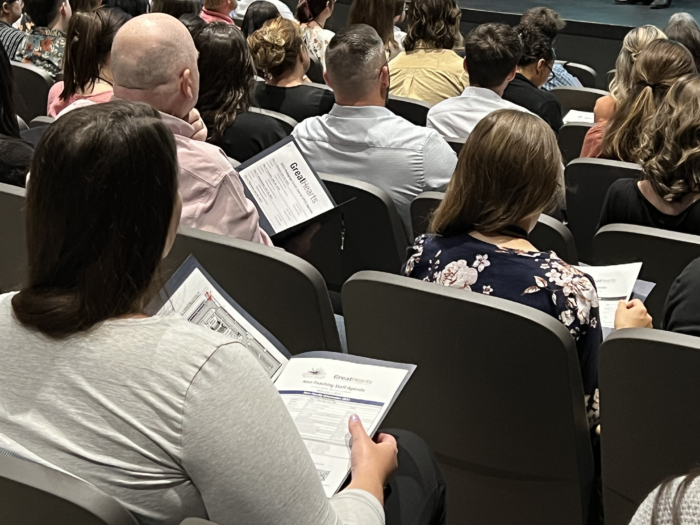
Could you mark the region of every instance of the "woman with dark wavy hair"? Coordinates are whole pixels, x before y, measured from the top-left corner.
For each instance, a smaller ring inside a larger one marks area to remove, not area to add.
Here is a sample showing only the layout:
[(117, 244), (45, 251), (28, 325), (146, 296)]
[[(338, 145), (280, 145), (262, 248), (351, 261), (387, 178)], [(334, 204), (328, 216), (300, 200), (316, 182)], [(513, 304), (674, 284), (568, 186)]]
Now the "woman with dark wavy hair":
[(194, 36), (195, 46), (199, 52), (198, 65), (200, 77), (200, 91), (196, 107), (199, 111), (208, 129), (207, 141), (221, 147), (230, 158), (243, 162), (279, 141), (287, 135), (280, 123), (275, 118), (249, 111), (253, 103), (252, 91), (255, 83), (255, 66), (246, 40), (242, 32), (235, 26), (214, 21)]
[(408, 20), (408, 30), (403, 42), (404, 51), (390, 62), (391, 86), (391, 94), (425, 101), (434, 104), (443, 100), (460, 95), (469, 84), (469, 79), (464, 67), (462, 58), (452, 50), (461, 44), (462, 37), (459, 32), (461, 13), (454, 0), (414, 0), (410, 5), (407, 16)]
[(700, 198), (700, 74), (689, 74), (677, 80), (645, 129), (640, 158), (642, 165), (642, 180), (620, 179), (613, 184), (608, 192), (601, 217), (600, 226), (613, 223), (626, 223), (700, 235), (700, 207), (697, 203)]

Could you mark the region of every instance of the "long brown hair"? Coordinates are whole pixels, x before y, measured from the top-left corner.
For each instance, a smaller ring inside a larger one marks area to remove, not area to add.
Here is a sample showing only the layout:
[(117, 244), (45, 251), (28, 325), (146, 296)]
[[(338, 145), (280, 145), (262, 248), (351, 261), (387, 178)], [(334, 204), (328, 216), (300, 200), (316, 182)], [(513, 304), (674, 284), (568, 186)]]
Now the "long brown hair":
[(59, 98), (65, 101), (80, 91), (84, 92), (90, 90), (100, 78), (101, 68), (106, 64), (111, 52), (112, 43), (117, 32), (131, 17), (120, 10), (102, 8), (92, 11), (74, 13), (70, 20), (66, 40), (66, 44), (63, 57), (64, 75), (64, 88)]
[(198, 66), (200, 77), (200, 89), (197, 107), (209, 131), (209, 140), (215, 143), (222, 139), (225, 129), (233, 123), (237, 115), (248, 110), (252, 103), (252, 91), (255, 80), (255, 65), (243, 33), (237, 27), (221, 22), (212, 22), (194, 36), (194, 43), (199, 53)]
[(661, 102), (677, 79), (686, 74), (695, 73), (696, 69), (692, 55), (684, 46), (676, 42), (664, 40), (654, 40), (640, 54), (632, 70), (632, 87), (627, 97), (618, 108), (606, 127), (602, 145), (602, 157), (637, 163), (643, 143), (642, 143), (644, 127), (654, 115)]
[(642, 178), (650, 183), (656, 193), (668, 202), (679, 202), (687, 193), (700, 191), (700, 74), (690, 74), (682, 77), (675, 83), (645, 130), (644, 146), (639, 157), (643, 167)]
[(393, 28), (396, 4), (396, 0), (353, 0), (350, 10), (349, 16), (348, 25), (359, 24), (366, 24), (374, 28), (386, 46), (397, 46), (394, 36)]
[(491, 113), (479, 122), (470, 135), (460, 153), (458, 163), (444, 199), (432, 217), (430, 228), (431, 232), (447, 236), (465, 233), (475, 230), (482, 233), (498, 232), (506, 226), (513, 225), (555, 204), (560, 186), (561, 170), (561, 156), (554, 133), (546, 123), (535, 115), (515, 110), (499, 110)]
[(305, 49), (299, 25), (290, 20), (278, 17), (268, 21), (259, 29), (251, 34), (247, 40), (256, 68), (264, 72), (272, 78), (276, 77), (295, 67), (300, 53)]
[(31, 167), (31, 182), (28, 186), (26, 223), (29, 270), (28, 282), (12, 300), (14, 314), (21, 323), (51, 337), (65, 337), (91, 328), (102, 321), (143, 311), (163, 255), (176, 203), (178, 169), (176, 148), (173, 134), (162, 121), (158, 112), (147, 104), (114, 101), (75, 110), (59, 119), (47, 129), (37, 147)]
[(439, 49), (453, 49), (461, 39), (459, 32), (459, 25), (461, 17), (461, 11), (457, 6), (454, 0), (413, 0), (409, 5), (407, 14), (408, 28), (403, 44), (406, 51), (413, 51), (420, 40), (427, 45)]

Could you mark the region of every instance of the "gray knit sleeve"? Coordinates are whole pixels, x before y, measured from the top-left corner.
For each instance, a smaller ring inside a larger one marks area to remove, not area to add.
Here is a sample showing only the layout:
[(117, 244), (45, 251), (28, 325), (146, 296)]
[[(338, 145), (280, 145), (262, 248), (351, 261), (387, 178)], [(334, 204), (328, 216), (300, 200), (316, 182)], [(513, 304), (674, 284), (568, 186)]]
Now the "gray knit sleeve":
[[(681, 525), (700, 525), (700, 477), (693, 480), (685, 493), (681, 503), (680, 513), (681, 519)], [(661, 496), (659, 503), (656, 525), (673, 525), (672, 510), (673, 500), (680, 484), (686, 477), (680, 477), (673, 480)], [(655, 500), (659, 490), (658, 486), (647, 496), (638, 509), (629, 525), (651, 525)]]

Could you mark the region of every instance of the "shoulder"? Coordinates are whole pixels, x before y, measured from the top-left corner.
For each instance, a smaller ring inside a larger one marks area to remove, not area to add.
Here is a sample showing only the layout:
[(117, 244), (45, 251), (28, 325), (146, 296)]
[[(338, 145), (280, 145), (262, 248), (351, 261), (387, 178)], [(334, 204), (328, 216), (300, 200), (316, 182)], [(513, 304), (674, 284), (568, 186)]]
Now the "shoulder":
[(616, 109), (616, 105), (614, 99), (610, 95), (606, 95), (597, 99), (594, 109), (594, 120), (596, 123), (608, 121), (613, 115)]
[(617, 180), (612, 184), (608, 190), (608, 195), (615, 197), (627, 197), (636, 194), (637, 184), (637, 180), (630, 178), (623, 178)]
[(234, 171), (228, 158), (221, 148), (213, 144), (192, 139), (175, 134), (178, 159), (181, 171), (187, 172), (203, 180), (207, 180), (214, 184), (220, 183), (223, 178)]
[[(691, 475), (680, 477), (673, 480), (667, 485), (658, 487), (651, 492), (640, 506), (629, 525), (650, 525), (652, 521), (653, 510), (658, 496), (658, 504), (656, 524), (661, 525), (671, 525), (675, 522), (672, 512), (677, 495), (681, 494), (679, 514), (682, 518), (683, 523), (700, 523), (700, 478)], [(687, 485), (687, 489), (683, 491), (680, 485)], [(663, 486), (664, 489), (659, 497), (659, 492)]]

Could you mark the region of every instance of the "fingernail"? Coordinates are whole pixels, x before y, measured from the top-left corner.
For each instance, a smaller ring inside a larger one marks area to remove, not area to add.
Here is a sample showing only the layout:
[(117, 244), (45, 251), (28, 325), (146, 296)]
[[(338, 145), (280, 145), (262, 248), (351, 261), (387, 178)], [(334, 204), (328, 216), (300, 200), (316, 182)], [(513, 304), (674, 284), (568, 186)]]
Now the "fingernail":
[(356, 414), (352, 414), (350, 418), (350, 421), (353, 422), (359, 422), (360, 420), (359, 416)]

